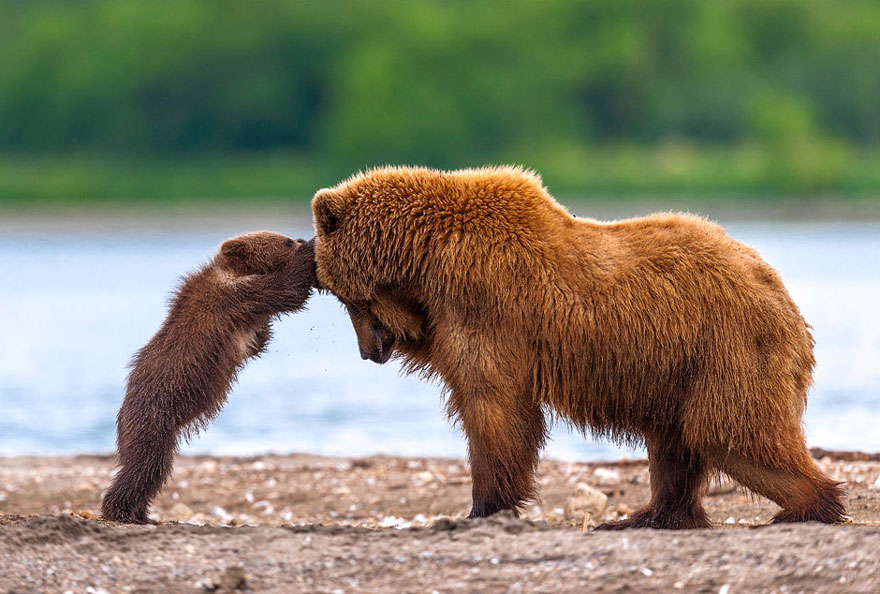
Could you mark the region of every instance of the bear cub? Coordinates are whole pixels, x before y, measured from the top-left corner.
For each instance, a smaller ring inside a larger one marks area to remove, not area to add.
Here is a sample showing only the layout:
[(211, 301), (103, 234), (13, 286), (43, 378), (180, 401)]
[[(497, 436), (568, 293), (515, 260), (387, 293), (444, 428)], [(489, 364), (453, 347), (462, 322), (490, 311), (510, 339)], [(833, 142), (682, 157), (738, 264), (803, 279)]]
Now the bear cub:
[(305, 242), (269, 232), (257, 232), (235, 237), (224, 242), (213, 260), (194, 273), (185, 276), (171, 300), (168, 315), (158, 332), (133, 358), (125, 396), (117, 418), (117, 440), (119, 469), (102, 501), (103, 518), (126, 523), (146, 523), (148, 506), (169, 476), (180, 437), (205, 426), (220, 410), (230, 389), (245, 361), (263, 352), (271, 336), (271, 321), (280, 314), (302, 310), (316, 282), (314, 240)]

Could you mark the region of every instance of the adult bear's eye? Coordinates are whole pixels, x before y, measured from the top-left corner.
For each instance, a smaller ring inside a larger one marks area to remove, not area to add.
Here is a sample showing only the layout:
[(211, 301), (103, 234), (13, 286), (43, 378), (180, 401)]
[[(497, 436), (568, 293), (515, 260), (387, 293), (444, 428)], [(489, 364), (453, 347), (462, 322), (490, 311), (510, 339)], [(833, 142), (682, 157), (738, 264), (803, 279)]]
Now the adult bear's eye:
[(295, 244), (294, 240), (293, 240), (289, 238), (284, 241), (284, 245), (289, 248), (293, 247)]

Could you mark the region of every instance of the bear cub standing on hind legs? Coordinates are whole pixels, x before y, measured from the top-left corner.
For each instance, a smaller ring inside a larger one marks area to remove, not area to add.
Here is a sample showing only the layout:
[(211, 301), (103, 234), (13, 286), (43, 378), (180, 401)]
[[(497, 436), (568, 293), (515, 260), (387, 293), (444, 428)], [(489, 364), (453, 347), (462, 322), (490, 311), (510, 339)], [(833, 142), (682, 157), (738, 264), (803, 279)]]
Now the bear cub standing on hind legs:
[(146, 523), (148, 506), (170, 474), (180, 434), (204, 425), (218, 413), (237, 374), (246, 360), (262, 353), (271, 336), (270, 321), (281, 313), (297, 311), (304, 306), (316, 281), (313, 241), (305, 242), (269, 232), (257, 232), (236, 237), (224, 242), (214, 260), (193, 274), (187, 275), (172, 300), (167, 318), (158, 332), (134, 357), (125, 397), (117, 418), (119, 470), (103, 499), (102, 512), (104, 518), (127, 523)]

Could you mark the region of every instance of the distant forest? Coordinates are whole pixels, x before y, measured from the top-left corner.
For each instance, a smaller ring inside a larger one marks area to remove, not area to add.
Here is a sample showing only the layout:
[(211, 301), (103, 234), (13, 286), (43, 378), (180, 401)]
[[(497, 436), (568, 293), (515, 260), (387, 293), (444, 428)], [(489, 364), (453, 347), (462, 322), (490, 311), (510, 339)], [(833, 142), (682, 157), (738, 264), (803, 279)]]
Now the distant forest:
[[(286, 179), (257, 185), (256, 192), (271, 193), (377, 163), (418, 163), (446, 168), (492, 162), (515, 162), (533, 166), (566, 191), (877, 192), (880, 183), (880, 2), (847, 0), (479, 1), (336, 1), (128, 0), (0, 1), (0, 196), (54, 194), (65, 189), (40, 189), (22, 176), (23, 168), (51, 172), (52, 159), (83, 175), (103, 158), (130, 162), (199, 163), (243, 159), (257, 176), (259, 157), (271, 155), (270, 179), (288, 160), (302, 184)], [(179, 186), (119, 189), (130, 194), (193, 192), (199, 181)], [(246, 173), (233, 195), (247, 191)], [(114, 191), (98, 183), (91, 194)], [(87, 179), (79, 192), (89, 194)]]

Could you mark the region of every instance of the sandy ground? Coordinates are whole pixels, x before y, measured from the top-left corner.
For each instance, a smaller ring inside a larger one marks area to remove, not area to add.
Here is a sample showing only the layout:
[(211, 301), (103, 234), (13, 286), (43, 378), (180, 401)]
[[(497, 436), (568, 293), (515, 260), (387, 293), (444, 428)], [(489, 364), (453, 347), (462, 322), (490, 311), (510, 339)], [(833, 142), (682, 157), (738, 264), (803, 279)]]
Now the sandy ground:
[(647, 465), (642, 461), (607, 463), (542, 462), (539, 471), (540, 498), (518, 519), (505, 515), (477, 521), (462, 519), (469, 507), (470, 477), (462, 460), (379, 457), (355, 459), (300, 455), (249, 457), (181, 457), (174, 475), (154, 507), (159, 526), (121, 526), (96, 519), (101, 492), (111, 476), (113, 459), (100, 456), (4, 458), (0, 460), (0, 592), (442, 592), (771, 592), (879, 592), (880, 581), (880, 456), (815, 452), (824, 471), (848, 484), (847, 506), (855, 524), (837, 527), (814, 525), (751, 527), (766, 523), (777, 507), (726, 482), (713, 483), (705, 502), (717, 530), (681, 532), (651, 531), (602, 532), (582, 531), (584, 520), (565, 512), (570, 493), (581, 482), (609, 496), (604, 511), (589, 518), (588, 524), (623, 516), (648, 499)]

